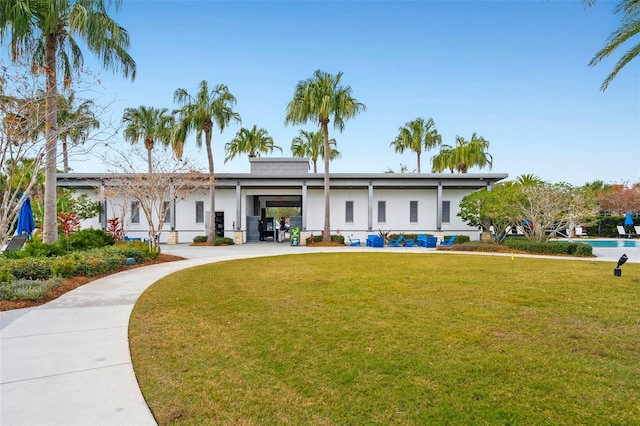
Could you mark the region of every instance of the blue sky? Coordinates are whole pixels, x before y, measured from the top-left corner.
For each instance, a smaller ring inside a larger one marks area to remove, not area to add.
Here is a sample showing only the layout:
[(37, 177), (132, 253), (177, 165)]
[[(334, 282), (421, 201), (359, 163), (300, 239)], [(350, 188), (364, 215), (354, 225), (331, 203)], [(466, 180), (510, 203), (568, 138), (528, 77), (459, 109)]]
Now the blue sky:
[[(242, 116), (242, 127), (264, 127), (284, 151), (272, 156), (289, 156), (291, 141), (302, 127), (284, 126), (285, 110), (297, 82), (311, 77), (316, 68), (331, 73), (343, 72), (343, 83), (352, 87), (352, 95), (367, 106), (367, 111), (346, 123), (345, 132), (329, 131), (336, 138), (342, 158), (331, 163), (331, 172), (384, 172), (389, 168), (398, 171), (401, 163), (415, 169), (415, 154), (396, 154), (389, 145), (403, 124), (418, 117), (433, 118), (445, 144), (454, 145), (456, 134), (469, 139), (474, 132), (490, 141), (489, 151), (494, 158), (492, 172), (507, 173), (513, 178), (529, 172), (551, 182), (563, 181), (578, 185), (595, 180), (632, 183), (640, 181), (640, 59), (633, 60), (603, 93), (599, 86), (622, 52), (592, 69), (587, 63), (620, 21), (612, 12), (615, 3), (600, 1), (591, 9), (576, 1), (350, 1), (190, 1), (126, 0), (114, 19), (129, 31), (132, 45), (130, 52), (137, 63), (137, 79), (132, 83), (101, 69), (87, 51), (86, 65), (101, 76), (101, 87), (92, 92), (98, 102), (109, 107), (111, 119), (118, 123), (125, 108), (143, 105), (173, 109), (173, 93), (178, 87), (194, 93), (200, 80), (226, 84), (237, 99), (236, 111)], [(249, 172), (249, 162), (245, 156), (224, 163), (224, 144), (232, 139), (241, 126), (231, 126), (222, 134), (214, 134), (214, 155), (217, 172)], [(98, 171), (102, 166), (91, 161), (71, 161), (75, 172)], [(195, 135), (186, 141), (193, 149), (188, 151), (205, 165), (206, 152), (195, 150)], [(423, 154), (422, 171), (429, 171), (434, 150)], [(109, 145), (127, 147), (117, 135)], [(316, 128), (310, 123), (304, 130)]]

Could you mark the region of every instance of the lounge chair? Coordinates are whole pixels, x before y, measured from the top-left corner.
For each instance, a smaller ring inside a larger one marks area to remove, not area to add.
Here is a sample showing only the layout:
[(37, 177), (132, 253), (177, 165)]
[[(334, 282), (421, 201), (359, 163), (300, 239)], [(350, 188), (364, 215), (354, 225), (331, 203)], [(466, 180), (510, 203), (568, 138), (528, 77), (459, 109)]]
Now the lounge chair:
[(636, 237), (639, 237), (640, 239), (640, 226), (634, 226), (635, 234), (636, 232)]
[(405, 239), (404, 242), (404, 247), (414, 247), (416, 245), (414, 240), (412, 239)]
[(627, 234), (623, 226), (619, 225), (615, 228), (617, 228), (618, 236), (628, 237), (627, 236)]
[(427, 247), (428, 239), (429, 238), (425, 235), (418, 235), (417, 238), (417, 246), (420, 247)]
[(26, 235), (16, 235), (11, 238), (11, 239), (6, 246), (1, 252), (7, 251), (8, 252), (16, 251), (21, 249), (24, 245), (28, 238), (28, 236)]
[(586, 237), (588, 236), (587, 233), (582, 226), (576, 226), (575, 229), (575, 235), (578, 237)]
[(361, 244), (361, 243), (360, 239), (352, 239), (349, 235), (348, 238), (349, 242), (349, 246), (360, 246)]
[(404, 242), (404, 238), (401, 234), (397, 239), (393, 240), (390, 239), (388, 244), (390, 248), (391, 247), (400, 247), (400, 245)]
[(385, 241), (383, 237), (374, 235), (373, 238), (367, 240), (367, 245), (371, 247), (384, 247), (385, 243)]
[(450, 247), (453, 246), (455, 239), (456, 239), (456, 235), (454, 235), (450, 237), (448, 241), (443, 240), (441, 241), (440, 246)]

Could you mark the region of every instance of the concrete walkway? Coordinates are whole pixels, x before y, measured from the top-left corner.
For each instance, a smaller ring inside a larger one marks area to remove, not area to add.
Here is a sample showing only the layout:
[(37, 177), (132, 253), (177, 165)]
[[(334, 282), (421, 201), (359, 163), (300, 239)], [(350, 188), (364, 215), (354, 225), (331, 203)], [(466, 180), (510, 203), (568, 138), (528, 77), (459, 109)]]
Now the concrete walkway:
[[(137, 268), (94, 281), (40, 307), (10, 311), (0, 313), (0, 424), (16, 426), (57, 425), (156, 425), (155, 421), (143, 398), (134, 374), (128, 346), (128, 323), (134, 304), (142, 292), (160, 278), (185, 268), (224, 260), (295, 253), (331, 251), (401, 251), (438, 253), (432, 249), (416, 248), (367, 248), (363, 247), (325, 248), (292, 247), (288, 245), (268, 242), (225, 247), (191, 247), (185, 244), (162, 246), (163, 253), (183, 256), (186, 260)], [(593, 249), (599, 261), (612, 262), (612, 269), (623, 252), (627, 254), (630, 262), (640, 262), (640, 248), (627, 249)]]

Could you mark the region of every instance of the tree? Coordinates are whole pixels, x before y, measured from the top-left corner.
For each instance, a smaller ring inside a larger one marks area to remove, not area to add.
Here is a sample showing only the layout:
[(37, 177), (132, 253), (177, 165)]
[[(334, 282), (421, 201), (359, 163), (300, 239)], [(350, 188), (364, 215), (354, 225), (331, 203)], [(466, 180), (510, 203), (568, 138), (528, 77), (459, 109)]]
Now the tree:
[(491, 190), (484, 190), (476, 191), (464, 197), (460, 204), (460, 211), (457, 215), (470, 226), (481, 227), (484, 231), (488, 231), (492, 225), (496, 236), (496, 242), (502, 241), (509, 227), (513, 227), (522, 223), (522, 219), (519, 216), (514, 207), (520, 196), (520, 191), (516, 184), (509, 182), (505, 182), (494, 186)]
[(519, 185), (522, 195), (515, 204), (515, 213), (519, 215), (519, 219), (529, 224), (525, 229), (528, 237), (536, 241), (545, 241), (558, 232), (568, 228), (572, 229), (580, 220), (593, 214), (595, 205), (594, 201), (589, 193), (565, 183), (553, 184), (546, 182), (535, 185)]
[(147, 155), (148, 173), (152, 173), (152, 152), (155, 146), (155, 142), (160, 142), (163, 146), (167, 146), (171, 144), (171, 137), (175, 122), (174, 117), (169, 113), (167, 108), (159, 108), (140, 106), (137, 108), (126, 108), (123, 115), (122, 121), (125, 126), (124, 133), (124, 138), (133, 144), (142, 141), (147, 151)]
[[(293, 157), (310, 158), (313, 164), (313, 172), (317, 174), (317, 161), (319, 157), (324, 158), (324, 140), (322, 130), (320, 129), (315, 132), (309, 132), (302, 130), (299, 131), (299, 135), (292, 139), (291, 148)], [(334, 137), (329, 140), (329, 160), (332, 161), (341, 157), (341, 153), (337, 149), (337, 143)]]
[(615, 184), (604, 187), (600, 190), (594, 193), (598, 205), (601, 212), (607, 213), (613, 215), (624, 215), (628, 212), (640, 212), (640, 185)]
[(453, 174), (457, 166), (457, 162), (455, 154), (456, 154), (453, 147), (445, 144), (441, 146), (439, 153), (432, 158), (432, 172), (436, 173), (440, 173), (447, 169)]
[(44, 243), (54, 243), (58, 238), (56, 210), (56, 179), (58, 124), (58, 72), (61, 71), (63, 87), (67, 87), (71, 82), (73, 72), (81, 72), (84, 58), (76, 37), (86, 43), (88, 49), (99, 57), (104, 67), (122, 71), (125, 77), (135, 78), (135, 62), (126, 51), (129, 46), (129, 36), (125, 29), (116, 24), (108, 15), (107, 8), (113, 3), (117, 11), (123, 0), (106, 1), (102, 0), (59, 0), (53, 1), (31, 0), (3, 0), (0, 4), (0, 43), (10, 34), (9, 48), (14, 61), (27, 54), (34, 70), (44, 75), (46, 91), (45, 164), (45, 212), (43, 238)]
[(23, 199), (23, 195), (30, 195), (34, 200), (41, 191), (41, 186), (44, 180), (42, 165), (44, 156), (44, 148), (41, 137), (44, 126), (44, 99), (37, 89), (35, 82), (27, 78), (29, 69), (21, 66), (0, 66), (0, 79), (0, 245), (4, 244), (15, 227)]
[(406, 123), (404, 126), (399, 128), (399, 132), (394, 141), (390, 144), (394, 149), (396, 153), (402, 153), (406, 150), (410, 150), (416, 153), (417, 159), (417, 172), (421, 174), (421, 154), (424, 149), (426, 151), (442, 144), (442, 138), (435, 128), (435, 122), (431, 117), (427, 121), (419, 117), (414, 120)]
[(134, 147), (130, 152), (118, 152), (115, 157), (103, 159), (112, 174), (111, 178), (106, 180), (105, 194), (116, 208), (111, 207), (113, 212), (119, 210), (121, 220), (119, 225), (122, 231), (126, 232), (131, 220), (130, 206), (132, 201), (136, 202), (138, 207), (145, 217), (148, 227), (148, 240), (150, 249), (155, 249), (161, 235), (166, 217), (174, 203), (178, 203), (192, 193), (200, 189), (203, 185), (203, 174), (191, 167), (188, 160), (177, 162), (169, 154), (153, 156), (152, 173), (140, 173), (136, 171), (137, 160), (145, 158), (146, 154)]
[(537, 185), (543, 183), (543, 181), (537, 176), (533, 174), (522, 174), (516, 178), (516, 182), (517, 184), (526, 186), (527, 185)]
[(267, 131), (263, 128), (257, 129), (257, 125), (253, 125), (252, 129), (241, 128), (233, 139), (225, 145), (225, 150), (226, 154), (225, 163), (230, 160), (241, 154), (247, 154), (251, 158), (258, 157), (263, 153), (269, 153), (276, 149), (282, 152), (282, 148), (274, 144), (273, 138), (269, 136)]
[(93, 100), (84, 100), (76, 107), (74, 104), (76, 100), (74, 92), (70, 92), (68, 96), (61, 95), (58, 99), (58, 137), (62, 142), (63, 168), (64, 174), (70, 171), (68, 159), (68, 146), (69, 142), (73, 146), (84, 143), (87, 139), (91, 130), (99, 128), (100, 124), (92, 110), (93, 104)]
[[(640, 2), (637, 0), (621, 0), (614, 9), (614, 14), (622, 14), (622, 22), (620, 27), (610, 34), (605, 44), (594, 56), (589, 62), (589, 66), (593, 67), (612, 54), (621, 46), (640, 33)], [(605, 79), (600, 88), (601, 91), (605, 91), (610, 83), (624, 67), (640, 53), (640, 41), (627, 50), (618, 61), (611, 72)], [(595, 0), (582, 0), (589, 5), (595, 4)]]
[[(304, 124), (311, 121), (320, 125), (324, 139), (324, 152), (330, 152), (328, 124), (333, 119), (334, 128), (340, 132), (344, 130), (345, 121), (366, 110), (366, 106), (351, 96), (351, 86), (342, 86), (341, 81), (343, 73), (339, 72), (335, 76), (317, 69), (311, 78), (298, 82), (292, 99), (287, 106), (285, 124)], [(324, 218), (323, 241), (330, 242), (330, 188), (329, 165), (330, 158), (327, 154), (324, 158)]]
[(469, 168), (474, 167), (483, 168), (488, 165), (490, 169), (492, 165), (492, 157), (487, 151), (490, 142), (481, 137), (473, 133), (470, 141), (466, 141), (462, 136), (456, 136), (456, 146), (453, 148), (447, 145), (443, 145), (443, 150), (433, 158), (433, 168), (434, 172), (442, 172), (445, 168), (449, 168), (453, 172), (454, 169), (462, 173), (467, 173)]
[(241, 122), (240, 115), (231, 108), (236, 105), (236, 99), (229, 91), (227, 85), (219, 84), (210, 91), (206, 81), (202, 81), (195, 96), (191, 96), (185, 89), (177, 89), (174, 94), (174, 101), (182, 107), (175, 111), (179, 116), (177, 127), (174, 137), (173, 146), (175, 154), (178, 158), (182, 157), (186, 136), (191, 132), (196, 132), (196, 145), (200, 148), (203, 142), (203, 135), (207, 152), (209, 176), (210, 212), (208, 231), (208, 242), (212, 242), (215, 238), (215, 183), (214, 162), (212, 148), (212, 132), (214, 125), (218, 125), (221, 134), (230, 122)]

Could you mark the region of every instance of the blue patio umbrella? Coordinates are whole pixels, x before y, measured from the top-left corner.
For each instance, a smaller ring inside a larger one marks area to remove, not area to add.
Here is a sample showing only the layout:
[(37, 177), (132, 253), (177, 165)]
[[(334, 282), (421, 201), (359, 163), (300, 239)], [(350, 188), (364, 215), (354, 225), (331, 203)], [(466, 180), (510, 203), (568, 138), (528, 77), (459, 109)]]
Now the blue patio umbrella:
[(631, 211), (630, 213), (629, 211), (626, 215), (624, 223), (625, 226), (633, 226), (634, 224)]
[(24, 200), (18, 215), (18, 220), (16, 232), (16, 235), (20, 235), (25, 234), (30, 237), (35, 228), (33, 213), (31, 205), (30, 199), (27, 195)]

